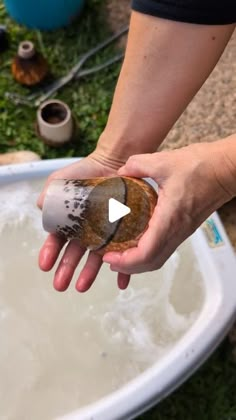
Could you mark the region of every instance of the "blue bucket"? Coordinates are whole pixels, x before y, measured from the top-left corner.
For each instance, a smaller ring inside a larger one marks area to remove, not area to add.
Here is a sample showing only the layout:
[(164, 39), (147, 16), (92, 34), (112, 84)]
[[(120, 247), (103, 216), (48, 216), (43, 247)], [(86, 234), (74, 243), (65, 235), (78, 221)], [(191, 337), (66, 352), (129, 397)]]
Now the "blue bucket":
[(71, 23), (76, 16), (78, 16), (82, 9), (85, 0), (5, 0), (5, 5), (7, 10), (11, 17), (19, 23), (31, 28), (42, 30), (51, 30), (66, 26)]

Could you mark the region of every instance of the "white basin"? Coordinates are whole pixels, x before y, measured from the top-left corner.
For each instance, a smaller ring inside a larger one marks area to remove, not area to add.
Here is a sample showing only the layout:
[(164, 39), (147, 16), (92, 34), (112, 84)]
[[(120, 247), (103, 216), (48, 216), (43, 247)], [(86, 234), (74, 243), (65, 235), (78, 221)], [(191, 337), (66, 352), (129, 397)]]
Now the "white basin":
[[(74, 420), (105, 420), (132, 419), (164, 398), (186, 380), (209, 356), (227, 333), (236, 316), (236, 258), (219, 218), (216, 212), (185, 242), (160, 271), (137, 276), (132, 280), (131, 289), (124, 293), (117, 290), (113, 274), (105, 267), (91, 291), (84, 295), (77, 294), (73, 287), (63, 295), (55, 292), (52, 287), (53, 273), (40, 273), (36, 266), (38, 246), (43, 240), (40, 212), (34, 209), (34, 202), (43, 179), (51, 172), (70, 163), (76, 159), (59, 159), (32, 163), (0, 167), (0, 183), (2, 203), (0, 210), (0, 376), (0, 400), (4, 401), (4, 413), (0, 412), (0, 418), (18, 420), (22, 418)], [(30, 276), (28, 264), (21, 261), (27, 257), (33, 271)], [(90, 398), (82, 389), (92, 389)], [(69, 388), (68, 400), (61, 401)], [(8, 337), (9, 328), (13, 328), (14, 333)], [(79, 335), (78, 342), (74, 336), (77, 330)], [(56, 332), (57, 319), (61, 327)], [(18, 278), (14, 278), (13, 267)], [(76, 378), (78, 378), (78, 391), (76, 387)], [(46, 403), (47, 393), (50, 401)], [(15, 214), (19, 220), (14, 221)], [(9, 366), (13, 366), (13, 374)], [(47, 388), (49, 382), (52, 388)], [(53, 363), (55, 370), (51, 370)]]

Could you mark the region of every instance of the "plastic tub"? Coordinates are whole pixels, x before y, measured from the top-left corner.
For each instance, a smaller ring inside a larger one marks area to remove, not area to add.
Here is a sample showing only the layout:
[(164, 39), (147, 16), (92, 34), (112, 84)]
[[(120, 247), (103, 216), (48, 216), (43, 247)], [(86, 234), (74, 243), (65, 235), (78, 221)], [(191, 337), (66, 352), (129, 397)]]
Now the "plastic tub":
[[(234, 252), (218, 216), (215, 212), (192, 236), (188, 241), (188, 245), (193, 251), (195, 260), (200, 269), (204, 287), (204, 302), (196, 319), (191, 327), (176, 343), (168, 352), (132, 380), (128, 381), (117, 390), (106, 395), (102, 398), (84, 407), (80, 407), (59, 418), (65, 420), (105, 420), (132, 419), (160, 401), (182, 384), (209, 356), (226, 335), (236, 316), (236, 284), (235, 280), (236, 260)], [(59, 159), (55, 160), (0, 167), (0, 185), (5, 187), (14, 182), (37, 179), (48, 176), (49, 173), (76, 160), (74, 159)], [(100, 378), (96, 377), (94, 381), (99, 385)]]

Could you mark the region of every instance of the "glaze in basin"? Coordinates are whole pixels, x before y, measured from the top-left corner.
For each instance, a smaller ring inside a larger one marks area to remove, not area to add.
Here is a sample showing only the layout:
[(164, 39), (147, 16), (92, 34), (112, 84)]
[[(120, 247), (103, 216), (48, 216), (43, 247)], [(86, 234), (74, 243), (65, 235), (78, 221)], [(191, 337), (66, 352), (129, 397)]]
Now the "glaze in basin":
[[(106, 420), (131, 419), (163, 399), (188, 378), (208, 357), (224, 337), (235, 319), (236, 311), (236, 262), (235, 255), (217, 214), (215, 212), (179, 250), (181, 273), (176, 276), (169, 292), (168, 304), (172, 303), (163, 322), (170, 328), (171, 323), (178, 329), (184, 314), (188, 312), (188, 326), (172, 340), (169, 347), (165, 341), (166, 351), (159, 353), (160, 337), (154, 339), (155, 346), (148, 348), (149, 344), (145, 344), (146, 336), (135, 336), (135, 323), (131, 324), (132, 318), (128, 318), (129, 324), (116, 324), (115, 334), (130, 332), (130, 336), (134, 337), (134, 350), (129, 341), (130, 357), (137, 362), (136, 355), (140, 356), (143, 352), (146, 358), (141, 368), (109, 390), (90, 401), (75, 406), (75, 402), (60, 412), (49, 412), (40, 418), (56, 418), (66, 420)], [(18, 198), (22, 182), (33, 186), (48, 176), (49, 173), (74, 161), (73, 159), (59, 159), (26, 164), (0, 167), (0, 180), (1, 196), (6, 200), (8, 189), (12, 204)], [(85, 301), (89, 309), (88, 313), (97, 318), (90, 306), (96, 307), (99, 298), (103, 305), (112, 305), (117, 308), (117, 298), (115, 288), (110, 295), (107, 291), (111, 286), (106, 283), (94, 286), (94, 292), (77, 297), (75, 290), (70, 291), (72, 304), (78, 298), (82, 307)], [(45, 287), (51, 290), (52, 286), (50, 282), (45, 286), (42, 272), (40, 282), (36, 282), (34, 288), (38, 287), (37, 294), (42, 300), (38, 307), (44, 305), (44, 313), (37, 315), (51, 322), (59, 306), (65, 305), (66, 295), (59, 295), (52, 290), (46, 300), (50, 298), (51, 312), (43, 301), (44, 297), (43, 292)], [(173, 257), (158, 273), (146, 274), (147, 283), (145, 293), (152, 292), (153, 276), (157, 276), (157, 282), (161, 280), (160, 284), (164, 284), (173, 261)], [(16, 281), (13, 288), (17, 288), (16, 296), (19, 301), (27, 294), (26, 288), (33, 282), (26, 279), (19, 286)], [(161, 289), (153, 294), (157, 300), (152, 300), (153, 312), (158, 311), (162, 301), (160, 297)], [(135, 293), (140, 293), (140, 303), (143, 302), (144, 290), (142, 281), (137, 280), (137, 286), (132, 284)], [(124, 341), (118, 340), (116, 350), (117, 364), (122, 357)], [(94, 370), (93, 382), (95, 390), (102, 387), (102, 375), (98, 376)], [(122, 312), (116, 313), (112, 321), (106, 317), (106, 321), (117, 323), (124, 314), (125, 306), (122, 306)], [(1, 295), (9, 297), (6, 292), (7, 284), (0, 278)], [(110, 356), (114, 368), (115, 363), (113, 357), (114, 347), (109, 347), (107, 364)], [(25, 411), (29, 418), (36, 418), (26, 403)], [(102, 353), (98, 363), (102, 364), (107, 357), (106, 351)], [(191, 273), (196, 271), (197, 289), (195, 283), (191, 281)], [(0, 250), (0, 255), (8, 256), (1, 241)], [(4, 367), (0, 359), (0, 377), (2, 379)], [(66, 330), (62, 325), (61, 335), (66, 338)], [(85, 363), (84, 374), (90, 369), (89, 363)], [(76, 376), (71, 371), (71, 383), (74, 383)], [(25, 399), (29, 398), (28, 390), (24, 390)], [(188, 299), (192, 296), (192, 303), (188, 309)], [(129, 305), (135, 304), (128, 298), (125, 302)], [(11, 356), (10, 361), (14, 365), (14, 351)], [(77, 367), (78, 384), (81, 371)], [(84, 327), (89, 334), (89, 322)], [(119, 304), (127, 297), (119, 297)], [(20, 309), (27, 310), (27, 302)], [(4, 329), (0, 321), (0, 335)], [(39, 333), (44, 335), (47, 325)], [(0, 378), (0, 392), (4, 385)], [(106, 302), (101, 300), (107, 292)], [(149, 324), (151, 320), (140, 320)], [(97, 347), (101, 339), (97, 336)], [(69, 374), (64, 378), (70, 382)], [(165, 340), (166, 332), (160, 339)], [(200, 290), (198, 298), (195, 290)], [(52, 380), (48, 372), (48, 382)], [(26, 316), (24, 325), (28, 326)], [(104, 366), (104, 378), (107, 370)], [(32, 383), (39, 386), (32, 378)], [(21, 345), (19, 333), (19, 350)], [(133, 306), (134, 312), (138, 303)], [(36, 387), (35, 396), (39, 392)], [(150, 362), (147, 361), (150, 352)], [(196, 300), (192, 295), (196, 293)], [(141, 325), (137, 322), (137, 329)], [(154, 323), (154, 330), (158, 327)]]

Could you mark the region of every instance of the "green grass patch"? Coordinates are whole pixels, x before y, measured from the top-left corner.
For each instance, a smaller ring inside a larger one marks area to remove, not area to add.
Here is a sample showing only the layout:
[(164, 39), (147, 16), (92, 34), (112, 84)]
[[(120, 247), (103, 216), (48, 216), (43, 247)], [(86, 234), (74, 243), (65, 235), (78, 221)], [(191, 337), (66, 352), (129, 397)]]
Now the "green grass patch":
[[(110, 35), (110, 31), (106, 22), (102, 1), (90, 0), (81, 18), (69, 27), (58, 31), (46, 32), (31, 31), (17, 24), (7, 16), (2, 0), (0, 0), (0, 23), (6, 23), (10, 34), (10, 50), (0, 55), (0, 66), (1, 70), (0, 81), (0, 153), (16, 150), (28, 149), (40, 154), (44, 158), (49, 158), (79, 156), (85, 156), (93, 150), (106, 122), (112, 99), (114, 89), (120, 68), (120, 64), (116, 64), (94, 75), (84, 78), (79, 81), (73, 81), (67, 86), (61, 89), (55, 97), (64, 101), (71, 107), (73, 114), (78, 122), (80, 130), (79, 138), (76, 142), (57, 149), (47, 146), (38, 138), (35, 132), (36, 109), (20, 105), (16, 106), (5, 98), (5, 92), (13, 92), (28, 95), (30, 90), (21, 86), (13, 79), (10, 68), (12, 59), (16, 52), (19, 42), (27, 39), (33, 41), (38, 49), (42, 51), (49, 62), (51, 72), (54, 79), (67, 73), (79, 59), (80, 55), (96, 45)], [(88, 62), (87, 67), (99, 64), (118, 52), (113, 45), (104, 50)]]

